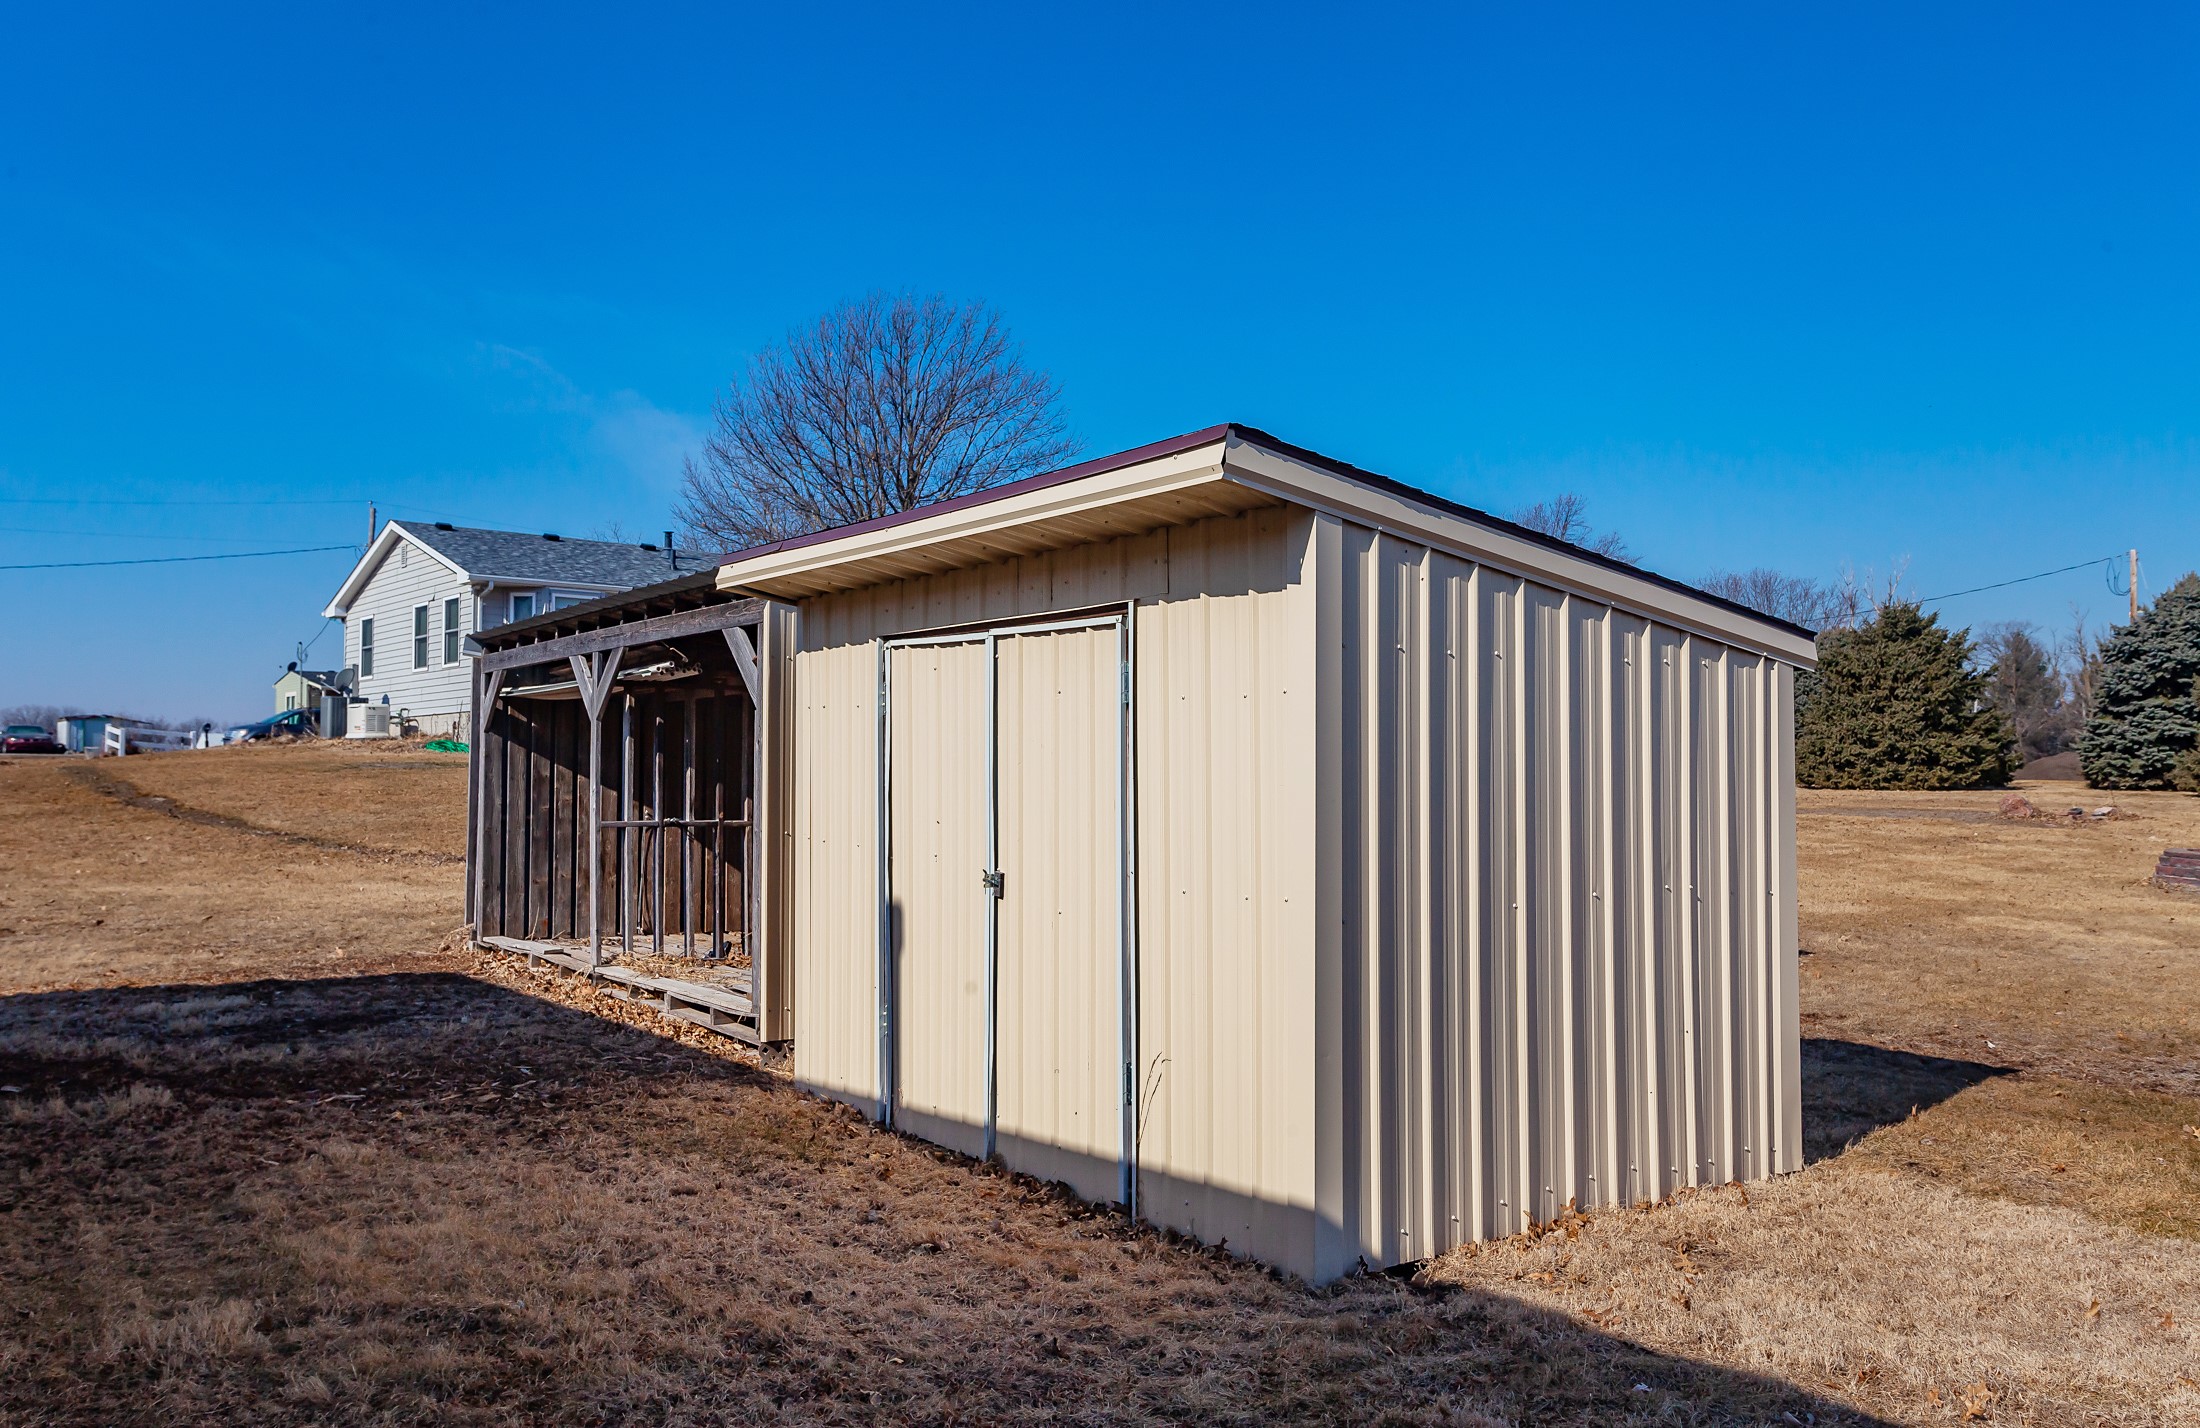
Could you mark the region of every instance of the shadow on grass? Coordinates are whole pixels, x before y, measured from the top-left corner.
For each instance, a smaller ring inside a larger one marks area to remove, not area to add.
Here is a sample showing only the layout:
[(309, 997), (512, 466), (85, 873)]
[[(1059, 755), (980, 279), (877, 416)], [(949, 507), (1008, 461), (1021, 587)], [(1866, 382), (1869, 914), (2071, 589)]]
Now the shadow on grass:
[[(0, 1082), (11, 1134), (0, 1136), (0, 1319), (25, 1327), (24, 1352), (0, 1357), (0, 1421), (170, 1423), (239, 1413), (266, 1422), (604, 1423), (754, 1417), (786, 1421), (1276, 1422), (1877, 1425), (1875, 1420), (1780, 1379), (1659, 1353), (1561, 1314), (1480, 1290), (1420, 1289), (1376, 1275), (1314, 1291), (1079, 1206), (1044, 1188), (887, 1135), (744, 1064), (509, 988), (459, 975), (407, 974), (0, 997)], [(1946, 1064), (1820, 1043), (1806, 1051), (1806, 1079), (1860, 1124), (1910, 1094), (1895, 1085), (1969, 1085)], [(425, 1259), (409, 1225), (462, 1237), (449, 1260)], [(342, 1246), (336, 1275), (297, 1264), (300, 1246)], [(465, 1214), (438, 1219), (420, 1197), (463, 1200)], [(630, 1287), (605, 1309), (605, 1263)], [(662, 1244), (635, 1226), (663, 1213)], [(545, 1184), (578, 1198), (544, 1209)]]
[(1802, 1107), (1806, 1164), (1834, 1157), (1863, 1136), (1949, 1099), (1964, 1090), (1996, 1076), (2011, 1074), (2009, 1069), (1982, 1063), (1902, 1052), (1854, 1042), (1820, 1038), (1804, 1038), (1801, 1051)]

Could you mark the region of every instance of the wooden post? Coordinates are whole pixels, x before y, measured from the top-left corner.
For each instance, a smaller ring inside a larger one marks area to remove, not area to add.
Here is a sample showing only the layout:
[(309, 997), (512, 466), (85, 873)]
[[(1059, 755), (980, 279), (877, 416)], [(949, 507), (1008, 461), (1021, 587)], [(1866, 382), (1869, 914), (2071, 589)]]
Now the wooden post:
[(698, 841), (694, 835), (698, 701), (691, 690), (685, 702), (685, 717), (683, 735), (683, 819), (687, 820), (681, 830), (681, 877), (680, 882), (681, 924), (684, 956), (694, 958), (694, 918), (696, 895), (694, 868)]
[(745, 854), (740, 912), (742, 950), (750, 956), (752, 996), (756, 998), (761, 1028), (762, 991), (757, 953), (756, 929), (761, 919), (762, 890), (757, 878), (763, 836), (758, 823), (761, 807), (756, 795), (766, 752), (763, 742), (763, 685), (760, 652), (763, 631), (759, 624), (754, 639), (746, 626), (728, 626), (723, 633), (749, 698), (751, 732), (749, 769), (742, 785), (742, 812), (747, 824), (742, 835)]
[[(485, 745), (492, 714), (503, 680), (503, 670), (488, 670), (477, 679), (477, 701), (473, 712), (474, 736), (469, 749), (469, 785), (478, 789), (475, 805), (479, 819), (486, 823), (490, 801), (487, 795)], [(477, 939), (483, 935), (487, 909), (486, 896), (487, 828), (475, 829), (473, 840), (476, 859), (473, 871), (475, 932)], [(500, 826), (496, 835), (502, 840), (505, 832)], [(502, 810), (505, 802), (499, 798), (496, 805)]]
[(591, 966), (601, 966), (600, 888), (601, 876), (601, 713), (613, 685), (622, 650), (615, 648), (600, 653), (569, 656), (588, 719), (589, 735), (589, 917)]
[(634, 923), (638, 915), (638, 898), (635, 886), (637, 860), (632, 850), (635, 831), (632, 827), (635, 762), (633, 745), (635, 700), (630, 692), (622, 703), (622, 782), (620, 802), (619, 857), (621, 872), (620, 902), (622, 950), (628, 955), (632, 955)]

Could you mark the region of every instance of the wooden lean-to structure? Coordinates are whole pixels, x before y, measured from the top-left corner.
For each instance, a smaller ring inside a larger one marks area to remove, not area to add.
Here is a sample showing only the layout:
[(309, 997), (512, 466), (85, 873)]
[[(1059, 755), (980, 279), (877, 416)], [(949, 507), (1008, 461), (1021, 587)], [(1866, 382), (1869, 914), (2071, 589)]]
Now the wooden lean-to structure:
[(494, 628), (478, 637), (473, 700), (474, 746), (469, 790), (468, 915), (481, 941), (591, 975), (609, 987), (755, 1044), (785, 1040), (789, 1000), (783, 945), (771, 936), (759, 892), (773, 862), (760, 815), (772, 793), (761, 749), (771, 701), (762, 697), (764, 662), (780, 655), (771, 602), (720, 591), (707, 573)]

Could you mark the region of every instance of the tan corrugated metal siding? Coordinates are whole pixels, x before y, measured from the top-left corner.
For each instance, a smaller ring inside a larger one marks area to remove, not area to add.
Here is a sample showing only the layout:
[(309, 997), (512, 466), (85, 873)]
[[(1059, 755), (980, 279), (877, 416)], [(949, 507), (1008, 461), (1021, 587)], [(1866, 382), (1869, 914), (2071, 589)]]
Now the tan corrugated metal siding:
[(1063, 1181), (1089, 1200), (1117, 1200), (1122, 1133), (1121, 884), (1119, 636), (1113, 626), (1002, 637), (997, 642), (999, 858), (1005, 884), (998, 911), (998, 1150), (1006, 1165), (1048, 1181)]
[(854, 1103), (875, 1105), (879, 1092), (879, 796), (878, 641), (905, 634), (1164, 595), (1170, 532), (1157, 532), (802, 600), (801, 650), (796, 659), (797, 701), (803, 712), (796, 734), (795, 953), (798, 994), (795, 1072), (801, 1085)]
[[(796, 683), (793, 891), (797, 1079), (814, 1089), (872, 1106), (879, 1092), (879, 638), (1132, 603), (1138, 1204), (1145, 1217), (1316, 1278), (1423, 1257), (1466, 1239), (1511, 1233), (1564, 1207), (1657, 1197), (1679, 1187), (1800, 1167), (1790, 667), (1329, 513), (1277, 507), (802, 600)], [(1046, 1113), (1002, 1090), (1002, 1126), (1095, 1159), (1107, 1143), (1108, 994), (1098, 888), (1064, 880), (1113, 876), (1089, 792), (1097, 744), (1066, 737), (1068, 707), (1031, 710), (1011, 720), (1054, 753), (1018, 754), (1019, 778), (1042, 765), (1077, 784), (1046, 864), (1056, 904), (1092, 897), (1091, 922), (1055, 946), (1082, 949), (1053, 988), (1008, 985), (1002, 1065), (1029, 1082), (1028, 1023), (1006, 1047), (1010, 1019), (1077, 1014), (1046, 1032), (1075, 1070)], [(903, 1009), (902, 1038), (970, 1038), (966, 1015)], [(945, 734), (895, 748), (896, 759), (947, 759)]]
[(759, 943), (753, 983), (760, 1039), (768, 1043), (790, 1040), (795, 1034), (793, 958), (793, 863), (796, 793), (793, 732), (799, 711), (795, 703), (794, 659), (798, 645), (798, 612), (791, 604), (768, 604), (759, 627), (758, 654), (764, 674), (757, 743), (756, 792), (758, 905), (755, 912)]
[(1319, 1276), (1422, 1258), (1465, 1240), (1513, 1233), (1564, 1208), (1651, 1198), (1682, 1187), (1800, 1168), (1789, 730), (1793, 674), (1786, 667), (1325, 515), (1314, 536), (1326, 679), (1336, 681), (1320, 742), (1324, 816), (1336, 820), (1338, 853), (1322, 862), (1324, 982), (1336, 990), (1323, 1018), (1321, 1063), (1339, 1067), (1334, 1128), (1325, 1126)]
[(888, 908), (899, 1026), (924, 1030), (896, 1037), (894, 1122), (912, 1133), (970, 1155), (982, 1154), (986, 1113), (986, 932), (979, 876), (987, 864), (987, 651), (982, 643), (895, 648), (889, 653), (890, 898)]
[(1316, 910), (1315, 893), (1313, 591), (1304, 578), (1311, 513), (1279, 510), (1172, 532), (1167, 594), (1136, 612), (1136, 710), (1139, 937), (1139, 1208), (1148, 1219), (1304, 1274), (1312, 1274), (1317, 1071), (1314, 1058)]
[[(1139, 1026), (1135, 1078), (1142, 1207), (1151, 1219), (1311, 1273), (1313, 922), (1311, 591), (1300, 578), (1310, 513), (1274, 508), (802, 601), (795, 914), (798, 997), (795, 1072), (800, 1084), (863, 1105), (878, 1092), (876, 638), (1135, 601)], [(903, 1037), (946, 1037), (951, 1029), (906, 1022)]]

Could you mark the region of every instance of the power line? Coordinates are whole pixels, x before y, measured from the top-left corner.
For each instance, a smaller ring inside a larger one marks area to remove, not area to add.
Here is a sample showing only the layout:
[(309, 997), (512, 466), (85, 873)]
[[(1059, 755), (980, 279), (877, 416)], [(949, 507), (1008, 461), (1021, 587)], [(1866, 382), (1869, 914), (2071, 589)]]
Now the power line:
[(32, 534), (104, 540), (131, 541), (158, 540), (176, 542), (246, 544), (264, 540), (265, 535), (241, 536), (186, 535), (149, 532), (93, 531), (64, 529), (0, 526), (0, 533), (15, 534)]
[(2119, 557), (2113, 555), (2082, 562), (2041, 573), (1949, 593), (1921, 598), (1920, 603), (1928, 603), (2015, 585), (2094, 566), (2110, 564)]
[(0, 565), (0, 571), (98, 567), (242, 559), (337, 551), (357, 551), (360, 547), (350, 544), (280, 550), (224, 553), (200, 555), (107, 560)]
[(204, 506), (285, 506), (308, 505), (358, 505), (367, 503), (367, 497), (325, 498), (185, 498), (31, 497), (0, 496), (0, 504), (41, 505)]

